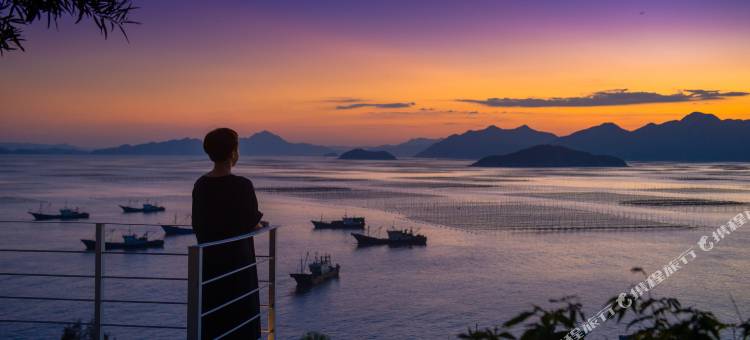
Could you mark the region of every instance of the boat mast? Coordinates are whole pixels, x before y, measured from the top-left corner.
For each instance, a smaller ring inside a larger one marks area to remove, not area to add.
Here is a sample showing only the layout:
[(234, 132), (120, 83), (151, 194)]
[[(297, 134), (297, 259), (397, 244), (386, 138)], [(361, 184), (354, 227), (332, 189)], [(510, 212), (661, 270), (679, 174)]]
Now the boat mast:
[[(306, 254), (304, 264), (307, 264), (309, 255), (309, 252), (306, 252)], [(304, 265), (301, 269), (301, 273), (304, 273)]]

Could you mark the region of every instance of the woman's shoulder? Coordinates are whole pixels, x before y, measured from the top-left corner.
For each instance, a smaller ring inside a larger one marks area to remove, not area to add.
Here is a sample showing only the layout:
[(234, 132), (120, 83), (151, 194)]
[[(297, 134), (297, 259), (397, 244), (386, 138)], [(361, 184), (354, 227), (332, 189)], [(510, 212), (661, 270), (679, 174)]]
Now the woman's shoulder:
[(207, 175), (202, 175), (195, 181), (194, 186), (195, 187), (201, 186), (202, 185), (208, 180), (210, 180), (210, 177), (206, 176)]
[(239, 184), (250, 187), (251, 188), (253, 187), (253, 183), (252, 182), (249, 178), (242, 176), (235, 175), (231, 175), (235, 181)]
[(208, 176), (204, 175), (197, 179), (193, 187), (198, 187), (215, 183), (231, 183), (231, 185), (235, 185), (246, 186), (252, 188), (253, 184), (251, 180), (245, 177), (232, 174), (224, 176), (216, 177)]

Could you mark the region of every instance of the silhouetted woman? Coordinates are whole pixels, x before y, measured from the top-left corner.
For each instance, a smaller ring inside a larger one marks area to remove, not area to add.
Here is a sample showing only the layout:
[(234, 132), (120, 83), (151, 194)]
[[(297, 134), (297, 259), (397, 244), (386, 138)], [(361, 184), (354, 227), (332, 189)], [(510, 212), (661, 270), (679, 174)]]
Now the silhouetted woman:
[[(193, 191), (192, 226), (199, 243), (217, 241), (251, 232), (258, 224), (262, 217), (252, 183), (249, 179), (231, 174), (231, 169), (236, 163), (239, 157), (237, 132), (227, 128), (221, 128), (212, 131), (206, 135), (203, 145), (205, 151), (214, 163), (214, 169), (196, 180)], [(204, 248), (203, 280), (205, 281), (255, 262), (254, 244), (252, 239), (245, 239), (240, 241)], [(257, 270), (255, 266), (210, 283), (204, 286), (202, 302), (202, 309), (204, 313), (212, 309), (258, 288)], [(227, 306), (203, 318), (202, 333), (204, 339), (212, 339), (238, 326), (259, 313), (259, 295), (257, 292)], [(224, 337), (227, 339), (256, 339), (260, 337), (260, 317)]]

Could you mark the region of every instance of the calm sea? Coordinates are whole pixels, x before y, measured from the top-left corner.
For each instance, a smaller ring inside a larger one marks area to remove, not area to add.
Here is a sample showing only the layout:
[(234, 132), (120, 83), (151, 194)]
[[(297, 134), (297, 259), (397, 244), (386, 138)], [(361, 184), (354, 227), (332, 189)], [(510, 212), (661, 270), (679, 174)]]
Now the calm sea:
[[(626, 169), (479, 169), (467, 167), (468, 162), (406, 159), (392, 162), (350, 162), (319, 158), (243, 158), (235, 172), (253, 179), (266, 219), (283, 227), (279, 230), (278, 297), (278, 331), (281, 339), (295, 339), (307, 331), (318, 331), (338, 339), (451, 339), (471, 326), (492, 327), (535, 304), (548, 305), (547, 299), (578, 295), (589, 313), (598, 311), (604, 302), (642, 278), (629, 272), (636, 265), (653, 272), (734, 215), (750, 208), (750, 164), (711, 164), (637, 163)], [(192, 182), (211, 166), (204, 158), (172, 157), (47, 156), (1, 156), (0, 161), (0, 220), (31, 220), (28, 210), (78, 207), (92, 214), (90, 221), (129, 223), (189, 223)], [(736, 321), (737, 314), (731, 302), (732, 296), (746, 318), (750, 313), (749, 249), (750, 229), (740, 229), (657, 288), (654, 295), (676, 297), (685, 303), (714, 311), (726, 322)], [(84, 250), (80, 239), (93, 237), (92, 225), (1, 223), (0, 248)], [(382, 233), (390, 227), (412, 228), (428, 237), (427, 247), (400, 248), (378, 247), (358, 248), (347, 231), (313, 231), (310, 219), (337, 218), (346, 214), (366, 216), (371, 233)], [(93, 254), (45, 254), (0, 252), (1, 272), (90, 274), (93, 266)], [(93, 297), (91, 279), (0, 276), (0, 296)], [(91, 319), (91, 303), (1, 299), (0, 319), (62, 320)], [(108, 275), (186, 277), (185, 256), (106, 255), (105, 270)], [(185, 306), (112, 303), (104, 305), (105, 323), (185, 326)], [(104, 284), (105, 299), (186, 301), (186, 285), (183, 281), (141, 281), (109, 279)], [(330, 253), (341, 266), (341, 277), (306, 292), (297, 292), (290, 276), (306, 253)], [(55, 339), (62, 333), (61, 325), (37, 325), (0, 322), (0, 339)], [(186, 334), (176, 330), (111, 328), (105, 330), (119, 339), (182, 339)], [(152, 200), (168, 207), (166, 212), (146, 215), (121, 213), (117, 205)], [(196, 241), (192, 235), (167, 237), (164, 248), (145, 252), (183, 252)], [(110, 225), (107, 236), (116, 240), (122, 232), (151, 232), (151, 237), (164, 237), (159, 229)], [(592, 338), (611, 338), (623, 332), (610, 321), (595, 332)], [(265, 236), (257, 239), (258, 254), (265, 252)], [(721, 201), (743, 202), (739, 205), (720, 205)]]

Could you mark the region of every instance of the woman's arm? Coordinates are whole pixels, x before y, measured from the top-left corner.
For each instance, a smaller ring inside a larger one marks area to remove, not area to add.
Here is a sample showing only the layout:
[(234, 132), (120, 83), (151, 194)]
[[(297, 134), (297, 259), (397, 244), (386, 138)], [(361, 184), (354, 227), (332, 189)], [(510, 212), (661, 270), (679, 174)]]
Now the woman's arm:
[(245, 201), (242, 206), (246, 209), (243, 215), (243, 221), (242, 225), (243, 229), (247, 229), (248, 233), (257, 227), (263, 215), (259, 210), (259, 206), (258, 202), (252, 182), (249, 180), (247, 180), (247, 185), (245, 197)]
[(198, 243), (202, 243), (203, 237), (203, 229), (201, 228), (202, 218), (201, 208), (199, 206), (198, 197), (198, 192), (197, 183), (193, 186), (192, 197), (192, 204), (191, 213), (192, 219), (191, 224)]

